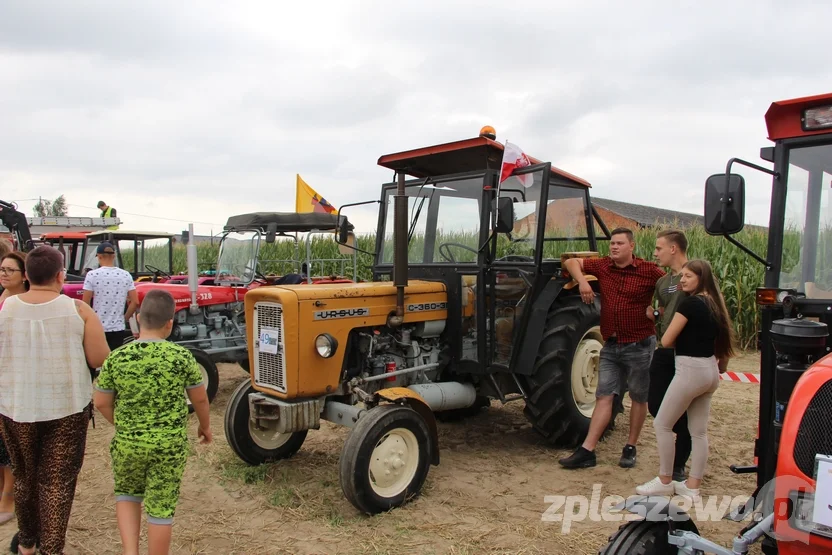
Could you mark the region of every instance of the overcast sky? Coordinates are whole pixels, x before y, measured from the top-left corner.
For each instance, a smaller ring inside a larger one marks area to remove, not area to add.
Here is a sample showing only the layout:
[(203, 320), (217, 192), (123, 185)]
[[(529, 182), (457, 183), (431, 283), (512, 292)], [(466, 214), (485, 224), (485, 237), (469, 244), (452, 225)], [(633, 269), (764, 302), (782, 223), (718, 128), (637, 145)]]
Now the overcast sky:
[[(832, 3), (754, 0), (678, 2), (654, 1), (615, 2), (550, 0), (517, 2), (461, 1), (238, 2), (72, 1), (3, 0), (0, 6), (0, 199), (14, 200), (31, 216), (32, 198), (66, 195), (72, 216), (95, 216), (100, 198), (118, 209), (126, 228), (179, 231), (195, 220), (197, 233), (217, 232), (230, 214), (253, 211), (293, 211), (296, 172), (334, 205), (379, 197), (379, 185), (393, 174), (375, 164), (382, 154), (475, 136), (483, 124), (494, 125), (499, 139), (519, 144), (526, 152), (591, 181), (595, 196), (702, 214), (704, 181), (735, 155), (759, 162), (759, 148), (767, 144), (763, 115), (773, 100), (830, 92), (832, 84), (826, 23), (832, 19)], [(747, 173), (749, 223), (767, 223), (770, 182)], [(358, 231), (372, 231), (375, 219), (354, 210)]]

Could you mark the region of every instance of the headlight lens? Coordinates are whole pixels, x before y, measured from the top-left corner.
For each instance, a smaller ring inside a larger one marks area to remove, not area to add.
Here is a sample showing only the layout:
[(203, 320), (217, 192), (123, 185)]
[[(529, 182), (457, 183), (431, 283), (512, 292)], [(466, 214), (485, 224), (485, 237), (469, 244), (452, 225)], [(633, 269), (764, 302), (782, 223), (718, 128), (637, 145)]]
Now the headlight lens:
[(330, 358), (335, 354), (337, 347), (337, 341), (330, 335), (325, 333), (317, 336), (315, 342), (316, 349), (319, 355), (324, 358)]

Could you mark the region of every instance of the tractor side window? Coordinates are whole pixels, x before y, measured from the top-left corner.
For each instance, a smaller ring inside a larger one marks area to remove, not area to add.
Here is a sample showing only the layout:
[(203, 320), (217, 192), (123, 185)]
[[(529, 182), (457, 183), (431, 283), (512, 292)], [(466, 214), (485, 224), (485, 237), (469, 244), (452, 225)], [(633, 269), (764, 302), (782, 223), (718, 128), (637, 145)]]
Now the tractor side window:
[[(426, 231), (426, 214), (430, 200), (432, 188), (417, 196), (408, 196), (408, 230), (411, 234), (408, 252), (408, 263), (423, 263)], [(387, 203), (385, 231), (382, 262), (390, 264), (394, 263), (394, 197), (391, 193), (387, 198)], [(408, 194), (415, 194), (415, 191), (407, 190)]]
[[(136, 244), (133, 240), (121, 240), (117, 242), (118, 246), (118, 250), (121, 256), (121, 263), (119, 261), (119, 256), (116, 257), (114, 262), (116, 266), (121, 267), (120, 264), (122, 264), (124, 269), (132, 273), (135, 271), (137, 256), (141, 257), (141, 252), (137, 253)], [(138, 250), (141, 250), (140, 245)]]
[(591, 216), (587, 201), (586, 189), (582, 187), (565, 186), (550, 182), (546, 212), (546, 221), (544, 233), (544, 249), (543, 258), (559, 260), (563, 252), (587, 251), (591, 247), (587, 230), (587, 215)]
[(791, 287), (804, 292), (810, 298), (832, 299), (832, 192), (829, 187), (832, 182), (832, 144), (794, 149), (790, 151), (783, 244), (783, 254), (780, 281), (781, 287)]
[(439, 198), (439, 205), (433, 254), (433, 262), (453, 263), (476, 263), (478, 254), (480, 225), (480, 217), (479, 200), (471, 198), (443, 196)]
[(169, 248), (170, 238), (153, 238), (151, 239), (146, 239), (140, 242), (140, 247), (142, 256), (138, 268), (138, 272), (148, 272), (153, 270), (147, 270), (147, 265), (156, 268), (168, 273), (171, 273), (169, 253)]

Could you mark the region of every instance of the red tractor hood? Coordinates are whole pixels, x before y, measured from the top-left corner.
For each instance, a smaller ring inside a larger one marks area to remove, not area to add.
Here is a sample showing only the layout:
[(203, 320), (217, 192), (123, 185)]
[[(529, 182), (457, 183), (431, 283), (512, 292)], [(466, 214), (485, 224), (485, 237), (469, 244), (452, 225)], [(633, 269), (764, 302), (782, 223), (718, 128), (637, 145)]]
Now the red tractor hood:
[[(247, 289), (242, 287), (212, 286), (204, 286), (200, 285), (197, 289), (197, 302), (199, 306), (207, 306), (242, 301)], [(182, 285), (159, 283), (141, 283), (136, 285), (140, 306), (147, 292), (156, 289), (160, 289), (170, 292), (174, 299), (177, 311), (187, 308), (191, 301), (191, 293), (186, 283)]]

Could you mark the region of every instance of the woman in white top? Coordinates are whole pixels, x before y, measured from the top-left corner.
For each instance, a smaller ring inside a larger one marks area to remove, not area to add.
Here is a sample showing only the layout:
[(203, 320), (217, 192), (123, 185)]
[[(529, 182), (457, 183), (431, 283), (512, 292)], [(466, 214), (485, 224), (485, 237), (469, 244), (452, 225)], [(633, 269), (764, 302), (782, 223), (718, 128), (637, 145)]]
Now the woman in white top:
[(87, 430), (91, 415), (92, 389), (90, 367), (100, 367), (109, 352), (101, 322), (88, 305), (60, 294), (65, 277), (63, 259), (57, 249), (42, 245), (27, 254), (25, 269), (30, 288), (28, 292), (5, 299), (0, 310), (0, 423), (11, 460), (15, 479), (15, 507), (19, 530), (19, 554), (34, 554), (36, 544), (42, 554), (62, 554), (78, 475), (83, 462)]

